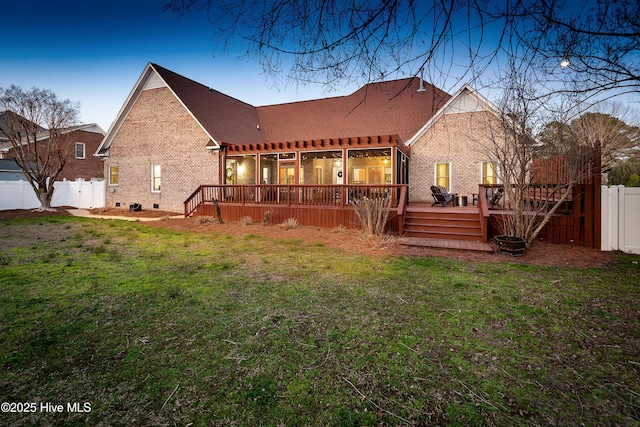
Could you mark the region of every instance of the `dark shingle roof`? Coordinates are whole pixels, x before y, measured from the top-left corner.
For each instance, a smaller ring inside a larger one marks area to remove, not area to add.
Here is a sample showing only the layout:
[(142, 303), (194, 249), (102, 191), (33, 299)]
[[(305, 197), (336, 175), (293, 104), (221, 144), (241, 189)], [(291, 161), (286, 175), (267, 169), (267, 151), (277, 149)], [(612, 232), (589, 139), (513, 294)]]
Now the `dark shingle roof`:
[(239, 144), (259, 143), (266, 142), (264, 134), (257, 129), (260, 121), (255, 107), (210, 88), (173, 72), (155, 64), (150, 64), (154, 68), (200, 123), (219, 143), (225, 142)]
[(419, 79), (415, 78), (369, 84), (347, 96), (268, 106), (258, 107), (258, 111), (268, 142), (292, 141), (298, 140), (383, 135), (398, 135), (402, 141), (406, 141), (420, 129), (451, 96), (430, 85), (425, 85), (425, 91), (416, 91), (419, 87)]
[(415, 78), (368, 84), (350, 95), (306, 101), (256, 107), (233, 98), (155, 64), (151, 64), (169, 86), (202, 125), (219, 143), (236, 144), (250, 144), (332, 138), (384, 135), (398, 135), (401, 141), (405, 141), (415, 134), (444, 104), (452, 96), (426, 83), (424, 91), (418, 91), (420, 80)]

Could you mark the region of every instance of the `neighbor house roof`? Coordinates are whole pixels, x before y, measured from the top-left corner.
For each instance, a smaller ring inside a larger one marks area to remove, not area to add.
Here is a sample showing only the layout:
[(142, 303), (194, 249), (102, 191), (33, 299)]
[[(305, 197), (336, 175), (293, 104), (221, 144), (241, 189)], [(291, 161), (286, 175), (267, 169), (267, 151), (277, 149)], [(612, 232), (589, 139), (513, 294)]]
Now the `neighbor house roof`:
[[(105, 134), (104, 130), (98, 125), (94, 123), (89, 124), (81, 124), (72, 126), (67, 128), (61, 129), (61, 134), (68, 134), (75, 131), (81, 131), (100, 134), (104, 136)], [(21, 117), (10, 111), (5, 111), (0, 113), (0, 128), (4, 126), (8, 126), (8, 121)], [(12, 149), (12, 145), (8, 138), (6, 138), (0, 131), (0, 151), (6, 152)], [(51, 135), (45, 127), (38, 126), (38, 132), (36, 135), (36, 141), (41, 141), (49, 139)], [(21, 131), (22, 145), (32, 142), (25, 138), (25, 133)], [(26, 120), (23, 117), (22, 120)]]
[(98, 150), (96, 155), (107, 155), (110, 144), (142, 90), (163, 87), (169, 88), (211, 139), (208, 146), (214, 148), (226, 145), (260, 144), (319, 139), (389, 135), (397, 135), (400, 141), (407, 141), (451, 98), (449, 94), (429, 84), (421, 84), (419, 77), (368, 84), (350, 95), (306, 101), (255, 107), (171, 71), (156, 64), (149, 63), (142, 74)]

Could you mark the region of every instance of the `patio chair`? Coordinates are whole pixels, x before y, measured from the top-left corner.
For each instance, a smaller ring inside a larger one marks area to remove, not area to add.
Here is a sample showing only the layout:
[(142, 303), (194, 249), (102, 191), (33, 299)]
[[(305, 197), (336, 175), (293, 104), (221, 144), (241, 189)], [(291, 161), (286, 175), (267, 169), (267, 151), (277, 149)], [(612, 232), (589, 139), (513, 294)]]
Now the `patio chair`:
[(500, 187), (496, 187), (492, 188), (487, 188), (487, 199), (488, 207), (491, 208), (499, 207), (499, 203), (504, 195), (504, 188)]
[(439, 205), (444, 208), (450, 201), (453, 207), (455, 205), (455, 200), (457, 197), (457, 193), (448, 193), (444, 187), (438, 186), (430, 186), (431, 190), (433, 198), (434, 198), (434, 202), (431, 206)]

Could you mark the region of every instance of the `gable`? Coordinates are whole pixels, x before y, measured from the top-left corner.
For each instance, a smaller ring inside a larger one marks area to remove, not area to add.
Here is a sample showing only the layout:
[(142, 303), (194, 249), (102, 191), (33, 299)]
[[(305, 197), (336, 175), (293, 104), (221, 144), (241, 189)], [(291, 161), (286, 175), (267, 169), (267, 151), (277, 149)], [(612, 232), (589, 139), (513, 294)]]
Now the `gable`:
[[(111, 144), (134, 106), (143, 92), (163, 88), (167, 88), (172, 94), (193, 117), (193, 115), (158, 72), (153, 68), (153, 64), (149, 63), (146, 67), (131, 91), (113, 123), (107, 132), (103, 140), (94, 154), (95, 156), (104, 157), (109, 155), (109, 151)], [(212, 137), (208, 135), (213, 142), (213, 148), (220, 147)], [(202, 126), (194, 116), (196, 126)], [(203, 128), (206, 133), (208, 132)]]
[(407, 145), (410, 146), (420, 139), (439, 119), (446, 115), (461, 114), (483, 112), (488, 112), (496, 116), (500, 115), (499, 111), (496, 106), (469, 86), (465, 85), (452, 97), (446, 102), (439, 111), (428, 120), (420, 130), (407, 141)]

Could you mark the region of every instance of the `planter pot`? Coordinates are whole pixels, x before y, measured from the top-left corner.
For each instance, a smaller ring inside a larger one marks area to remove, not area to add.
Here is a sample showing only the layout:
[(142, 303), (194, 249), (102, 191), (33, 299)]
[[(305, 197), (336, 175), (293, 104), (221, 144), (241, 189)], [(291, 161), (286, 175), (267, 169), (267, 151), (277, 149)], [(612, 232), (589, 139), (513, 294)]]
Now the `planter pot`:
[(501, 235), (499, 236), (495, 236), (495, 240), (498, 247), (498, 252), (502, 254), (509, 255), (514, 257), (518, 257), (522, 256), (526, 248), (526, 242), (524, 239), (517, 237), (505, 235)]

